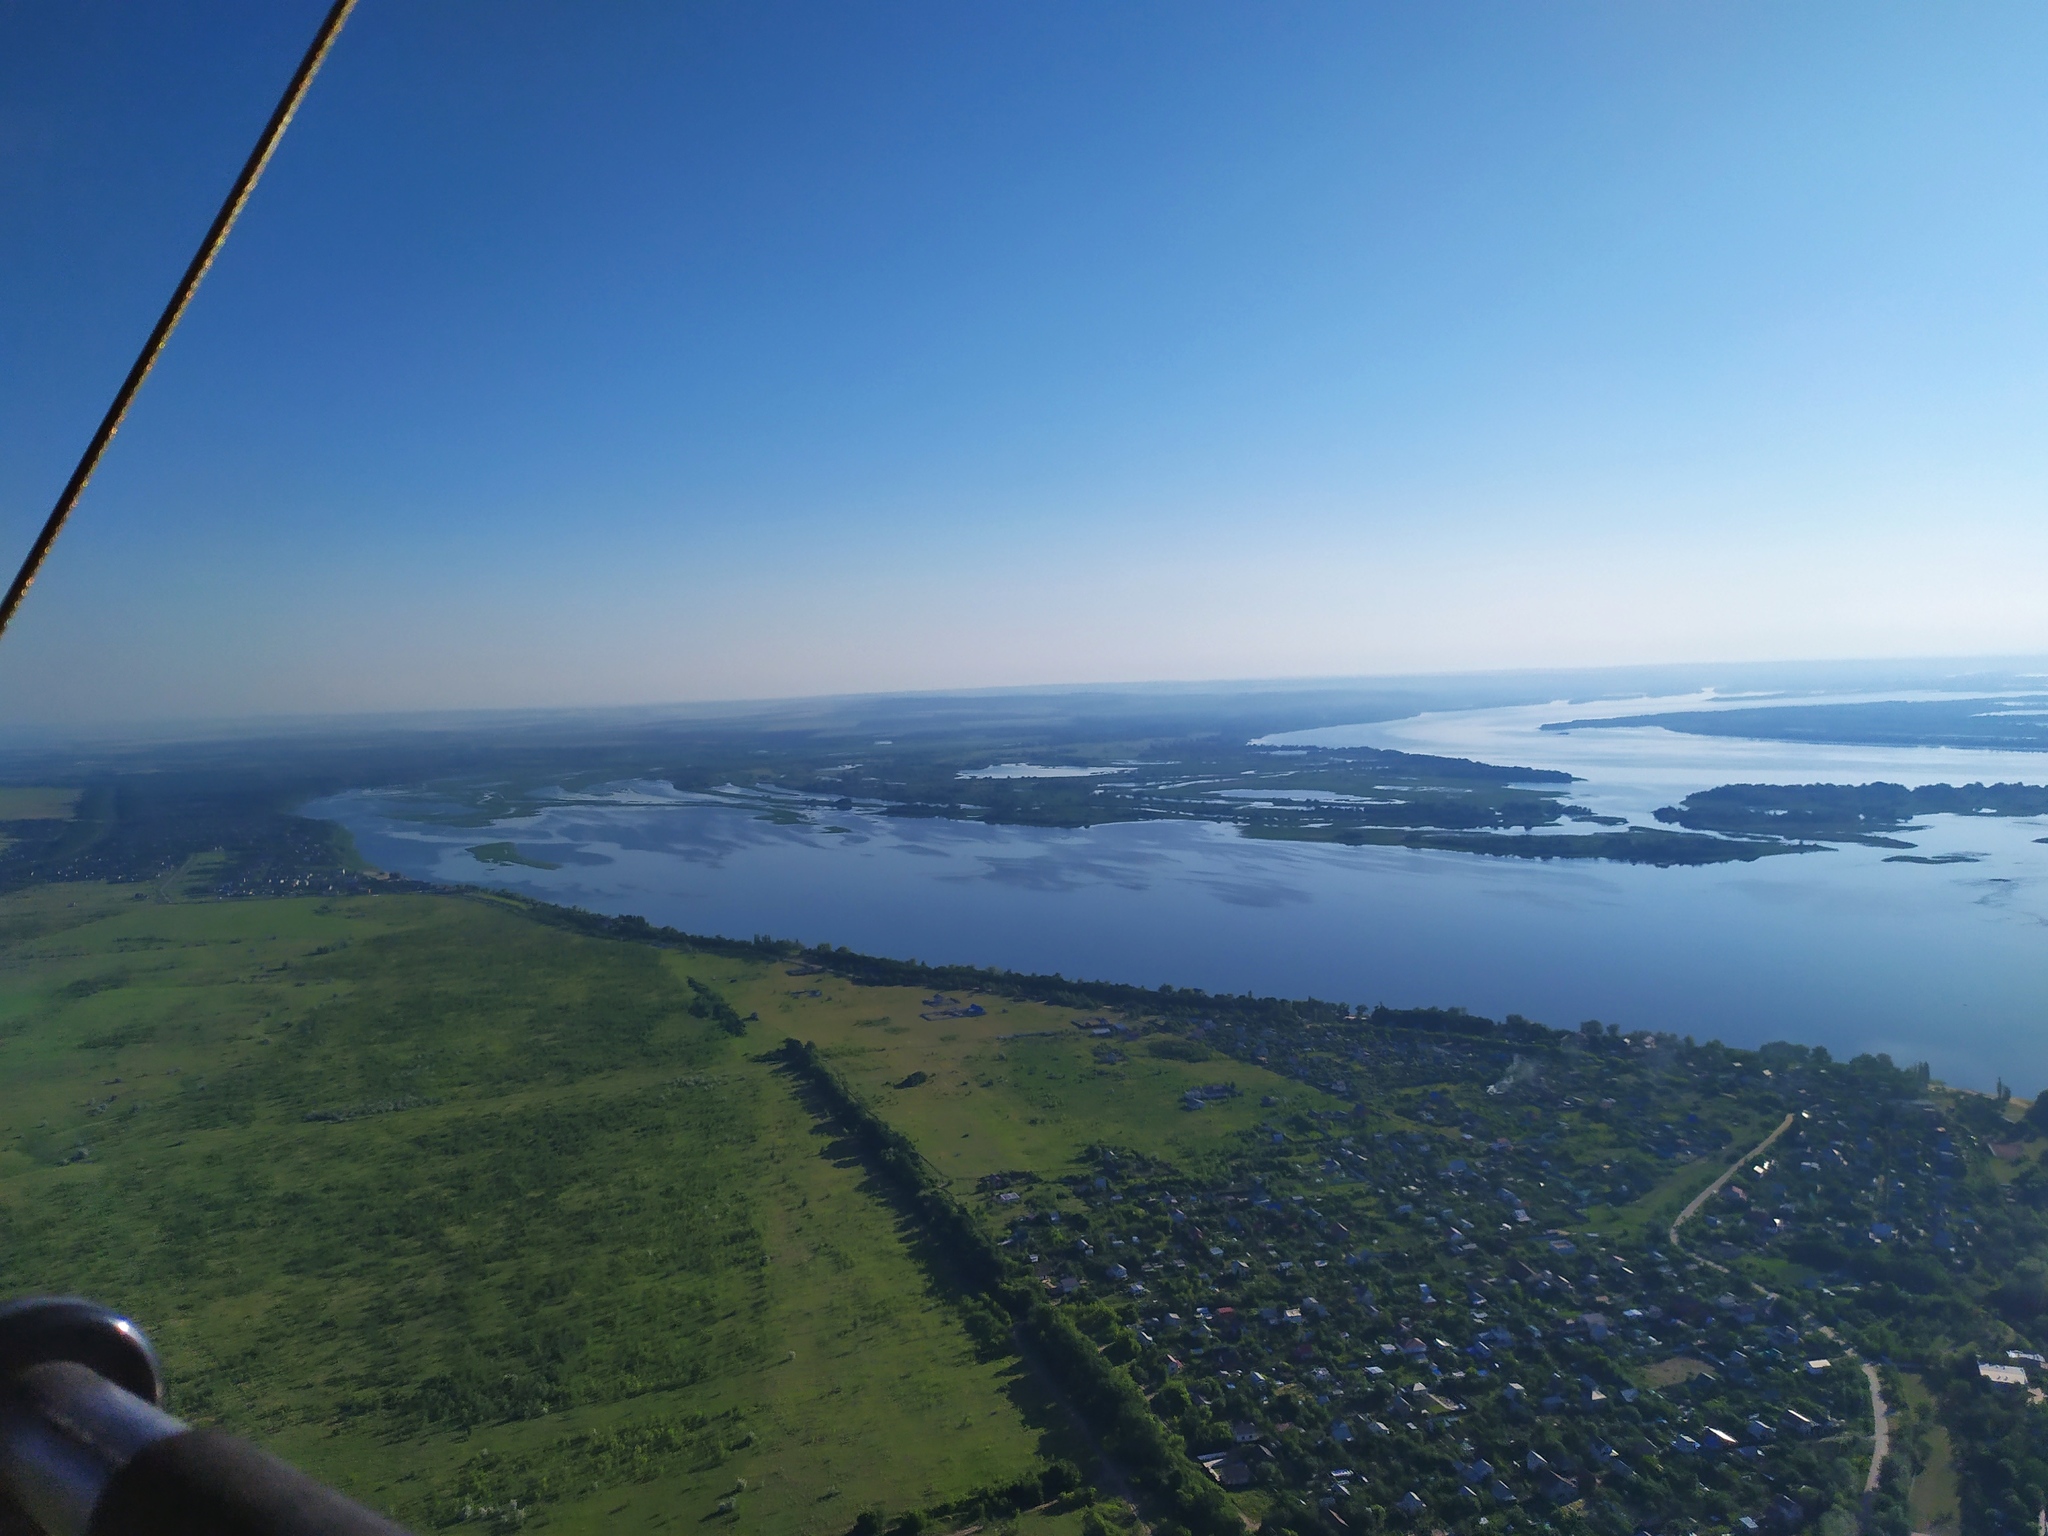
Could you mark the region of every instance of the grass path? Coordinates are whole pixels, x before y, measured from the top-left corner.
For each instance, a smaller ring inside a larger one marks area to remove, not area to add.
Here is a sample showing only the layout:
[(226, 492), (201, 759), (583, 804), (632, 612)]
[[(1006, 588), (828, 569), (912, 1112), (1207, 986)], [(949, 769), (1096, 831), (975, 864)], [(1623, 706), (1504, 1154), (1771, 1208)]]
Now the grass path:
[(1959, 1491), (1953, 1444), (1947, 1428), (1934, 1418), (1936, 1403), (1923, 1378), (1915, 1374), (1902, 1371), (1899, 1376), (1904, 1411), (1918, 1419), (1927, 1431), (1927, 1454), (1924, 1465), (1912, 1476), (1907, 1499), (1912, 1530), (1930, 1536), (1957, 1536), (1960, 1526)]
[(1679, 1242), (1679, 1229), (1711, 1198), (1723, 1189), (1743, 1165), (1758, 1157), (1770, 1148), (1793, 1124), (1796, 1116), (1789, 1112), (1777, 1127), (1767, 1137), (1748, 1153), (1734, 1162), (1709, 1186), (1684, 1207), (1669, 1229), (1669, 1239), (1674, 1246)]

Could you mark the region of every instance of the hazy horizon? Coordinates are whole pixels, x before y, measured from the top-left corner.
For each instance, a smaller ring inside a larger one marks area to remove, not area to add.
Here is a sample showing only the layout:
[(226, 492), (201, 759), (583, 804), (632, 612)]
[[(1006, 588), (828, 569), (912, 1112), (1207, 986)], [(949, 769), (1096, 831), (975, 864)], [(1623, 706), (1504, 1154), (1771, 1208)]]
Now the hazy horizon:
[(0, 751), (132, 743), (138, 746), (244, 738), (315, 737), (325, 733), (455, 730), (578, 722), (740, 722), (845, 706), (1015, 700), (1126, 699), (1251, 700), (1264, 696), (1355, 696), (1380, 702), (1411, 700), (1416, 711), (1468, 707), (1479, 701), (1538, 703), (1682, 695), (1715, 690), (1731, 698), (1779, 694), (1791, 701), (1823, 693), (2015, 692), (2036, 681), (2048, 686), (2048, 654), (2037, 656), (1883, 657), (1742, 662), (1686, 662), (1578, 668), (1534, 667), (1404, 673), (1040, 682), (971, 688), (892, 689), (738, 697), (345, 711), (275, 710), (233, 715), (165, 715), (0, 723)]
[[(1765, 8), (1080, 7), (469, 7), (447, 2), (360, 10), (0, 653), (0, 712), (17, 724), (590, 705), (1233, 677), (1340, 676), (2048, 651), (2048, 485), (2037, 433), (2048, 245), (2048, 16), (2013, 5), (1940, 13)], [(114, 11), (0, 10), (0, 336), (0, 550), (25, 547), (317, 19), (315, 1)]]

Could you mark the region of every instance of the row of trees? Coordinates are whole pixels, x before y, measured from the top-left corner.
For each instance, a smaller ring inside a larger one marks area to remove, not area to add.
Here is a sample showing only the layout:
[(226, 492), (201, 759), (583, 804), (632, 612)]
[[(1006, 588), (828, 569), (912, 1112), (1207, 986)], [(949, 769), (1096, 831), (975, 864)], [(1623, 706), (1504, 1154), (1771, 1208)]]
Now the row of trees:
[(791, 1038), (782, 1047), (783, 1058), (858, 1143), (877, 1172), (891, 1181), (917, 1212), (940, 1248), (956, 1257), (965, 1276), (1012, 1322), (1019, 1337), (1056, 1379), (1099, 1436), (1106, 1451), (1193, 1536), (1242, 1536), (1243, 1524), (1217, 1485), (1189, 1459), (1177, 1437), (1153, 1414), (1145, 1394), (1127, 1371), (1111, 1361), (1060, 1309), (1049, 1302), (1036, 1282), (1007, 1261), (973, 1215), (955, 1198), (907, 1137), (881, 1119), (821, 1058), (814, 1045)]

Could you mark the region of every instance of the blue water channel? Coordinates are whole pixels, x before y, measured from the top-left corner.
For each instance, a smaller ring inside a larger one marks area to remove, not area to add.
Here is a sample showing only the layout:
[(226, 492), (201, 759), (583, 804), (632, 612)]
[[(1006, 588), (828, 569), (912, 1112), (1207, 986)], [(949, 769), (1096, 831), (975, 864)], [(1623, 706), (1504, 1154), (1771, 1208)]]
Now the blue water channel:
[[(2048, 848), (2044, 821), (1939, 817), (1911, 836), (1920, 854), (1969, 853), (1975, 863), (1887, 864), (1885, 849), (1858, 848), (1681, 869), (1254, 841), (1211, 823), (1136, 823), (1065, 832), (824, 810), (797, 824), (766, 818), (758, 807), (632, 784), (475, 829), (419, 818), (428, 805), (410, 791), (353, 791), (307, 808), (347, 825), (371, 863), (420, 878), (488, 885), (703, 933), (789, 937), (889, 955), (1126, 981), (1399, 1005), (1453, 1005), (1569, 1026), (1589, 1017), (1743, 1044), (1789, 1038), (1847, 1054), (1881, 1050), (1959, 1085), (1988, 1088), (2001, 1076), (2025, 1094), (2048, 1085)], [(1577, 799), (1636, 821), (1688, 789), (1741, 780), (1866, 782), (2048, 777), (2038, 757), (2013, 768), (1997, 754), (1883, 752), (1704, 741), (1654, 729), (1537, 735), (1550, 709), (1507, 720), (1496, 710), (1355, 728), (1342, 738), (1575, 770), (1588, 779)], [(482, 864), (466, 850), (496, 840), (560, 868)]]

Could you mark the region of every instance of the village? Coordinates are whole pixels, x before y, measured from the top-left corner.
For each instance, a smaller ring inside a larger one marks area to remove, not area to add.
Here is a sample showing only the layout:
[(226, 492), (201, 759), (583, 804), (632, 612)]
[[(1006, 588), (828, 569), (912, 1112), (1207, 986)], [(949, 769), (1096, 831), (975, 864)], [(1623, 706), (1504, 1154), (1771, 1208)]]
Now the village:
[[(2000, 1099), (1932, 1093), (1923, 1077), (1873, 1058), (1843, 1065), (1793, 1046), (1747, 1053), (1589, 1027), (1547, 1052), (1485, 1034), (1394, 1029), (1366, 1018), (1279, 1034), (1192, 1025), (1189, 1040), (1353, 1100), (1350, 1113), (1305, 1113), (1265, 1099), (1274, 1114), (1204, 1167), (1170, 1167), (1104, 1144), (1067, 1180), (988, 1188), (986, 1210), (1009, 1250), (1140, 1383), (1201, 1465), (1226, 1491), (1331, 1528), (1482, 1532), (1567, 1528), (1706, 1536), (1903, 1522), (1911, 1467), (1874, 1460), (1878, 1371), (1909, 1376), (1909, 1395), (1953, 1365), (1964, 1393), (2026, 1403), (2038, 1346), (1990, 1311), (1945, 1306), (1988, 1261), (2039, 1239), (2001, 1177), (2023, 1148)], [(1185, 1093), (1187, 1114), (1239, 1092), (1227, 1079)]]

